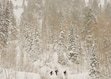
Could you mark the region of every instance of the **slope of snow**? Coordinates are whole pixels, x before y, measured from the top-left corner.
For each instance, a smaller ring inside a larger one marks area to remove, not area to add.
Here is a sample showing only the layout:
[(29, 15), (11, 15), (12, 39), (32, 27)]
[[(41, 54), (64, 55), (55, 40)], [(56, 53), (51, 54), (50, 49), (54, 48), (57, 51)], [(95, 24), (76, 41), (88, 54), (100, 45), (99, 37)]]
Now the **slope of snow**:
[(40, 79), (40, 75), (35, 73), (23, 72), (16, 72), (16, 79)]
[(0, 71), (0, 79), (40, 79), (40, 75), (36, 73), (26, 72), (16, 71), (8, 70), (10, 69), (1, 68)]

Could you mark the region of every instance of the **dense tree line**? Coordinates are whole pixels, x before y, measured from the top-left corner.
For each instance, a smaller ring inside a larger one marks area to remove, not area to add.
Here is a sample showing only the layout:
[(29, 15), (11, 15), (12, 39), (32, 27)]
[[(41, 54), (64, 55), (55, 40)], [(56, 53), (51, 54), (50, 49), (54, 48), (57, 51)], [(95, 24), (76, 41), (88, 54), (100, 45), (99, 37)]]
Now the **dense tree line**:
[(0, 63), (2, 67), (6, 67), (7, 68), (11, 67), (15, 67), (15, 56), (16, 58), (15, 52), (8, 52), (12, 49), (8, 47), (12, 46), (11, 45), (10, 42), (14, 40), (16, 40), (17, 37), (15, 36), (17, 35), (16, 24), (13, 12), (13, 5), (11, 1), (5, 0), (7, 1), (3, 1), (3, 3), (1, 0), (0, 7), (0, 48), (1, 52), (0, 50), (1, 59), (0, 62), (2, 63)]
[[(22, 71), (26, 71), (39, 72), (39, 69), (45, 66), (49, 63), (50, 65), (54, 64), (56, 67), (55, 62), (60, 65), (63, 66), (67, 66), (75, 70), (73, 72), (79, 73), (81, 72), (88, 71), (90, 76), (90, 77), (95, 78), (95, 79), (100, 77), (101, 75), (99, 74), (110, 76), (111, 71), (109, 70), (111, 67), (110, 68), (111, 63), (110, 61), (111, 57), (110, 52), (111, 44), (110, 31), (111, 33), (110, 26), (111, 25), (110, 21), (111, 13), (110, 15), (111, 2), (107, 0), (104, 1), (104, 5), (101, 5), (100, 0), (91, 0), (86, 4), (84, 0), (46, 0), (48, 1), (42, 0), (27, 0), (27, 5), (25, 5), (25, 0), (22, 1), (24, 1), (22, 7), (24, 11), (21, 16), (20, 25), (17, 27), (13, 12), (14, 7), (11, 1), (5, 0), (3, 1), (1, 0), (0, 7), (0, 53), (1, 61), (0, 59), (1, 66), (6, 67), (11, 67), (9, 66), (16, 67), (19, 71), (19, 69)], [(20, 60), (16, 60), (17, 56), (16, 52), (17, 43), (14, 43), (19, 39), (19, 43), (18, 47), (20, 47)], [(55, 55), (56, 55), (57, 61), (55, 61), (54, 56)], [(15, 62), (20, 62), (18, 67), (17, 63)], [(40, 63), (38, 64), (33, 64), (35, 63)]]

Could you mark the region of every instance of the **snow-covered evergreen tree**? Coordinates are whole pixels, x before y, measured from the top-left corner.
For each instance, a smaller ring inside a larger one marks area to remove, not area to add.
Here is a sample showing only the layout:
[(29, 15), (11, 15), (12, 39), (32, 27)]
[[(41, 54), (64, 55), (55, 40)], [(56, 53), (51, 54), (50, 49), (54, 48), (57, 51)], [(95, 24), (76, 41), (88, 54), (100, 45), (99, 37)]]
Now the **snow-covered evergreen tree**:
[[(2, 66), (7, 68), (8, 67), (15, 67), (15, 52), (9, 52), (10, 48), (9, 50), (10, 45), (9, 44), (10, 40), (8, 39), (12, 39), (10, 37), (11, 34), (10, 33), (11, 30), (9, 29), (13, 26), (16, 27), (15, 21), (13, 20), (15, 20), (13, 12), (13, 6), (12, 2), (7, 0), (8, 1), (3, 1), (3, 4), (0, 4), (0, 11), (1, 9), (0, 14), (0, 40), (1, 40), (0, 44), (2, 52), (1, 50), (1, 55), (2, 59), (1, 57)], [(12, 29), (14, 29), (13, 27)]]
[(60, 32), (58, 43), (59, 48), (58, 55), (58, 63), (60, 63), (62, 65), (66, 65), (67, 63), (67, 58), (65, 57), (66, 53), (66, 48), (64, 40), (65, 39), (64, 32), (62, 29)]
[(78, 60), (78, 56), (80, 53), (80, 47), (81, 49), (80, 42), (81, 44), (80, 39), (80, 38), (77, 32), (78, 32), (77, 28), (79, 27), (77, 26), (74, 27), (76, 28), (72, 27), (70, 29), (69, 40), (69, 44), (68, 51), (69, 49), (69, 53), (68, 56), (70, 61), (71, 59), (71, 62), (78, 64), (79, 63)]
[(99, 74), (98, 67), (99, 63), (95, 54), (93, 52), (90, 65), (91, 66), (90, 70), (90, 74), (89, 74), (91, 77), (91, 79), (99, 79)]

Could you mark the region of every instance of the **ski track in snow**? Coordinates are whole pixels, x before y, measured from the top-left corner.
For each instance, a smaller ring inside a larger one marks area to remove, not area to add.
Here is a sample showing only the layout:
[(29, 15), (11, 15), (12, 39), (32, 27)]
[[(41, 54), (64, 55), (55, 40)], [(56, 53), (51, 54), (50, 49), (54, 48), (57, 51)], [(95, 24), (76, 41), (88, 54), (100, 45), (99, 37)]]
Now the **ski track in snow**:
[(47, 79), (88, 79), (88, 73), (87, 72), (83, 73), (75, 74), (69, 74), (65, 75), (60, 72), (59, 71), (58, 75), (55, 74), (51, 75), (46, 73), (42, 75), (44, 75), (44, 77), (39, 74), (35, 73), (28, 72), (14, 71), (7, 69), (2, 69), (0, 75), (0, 79), (8, 79), (6, 78), (11, 79), (44, 79), (42, 78)]

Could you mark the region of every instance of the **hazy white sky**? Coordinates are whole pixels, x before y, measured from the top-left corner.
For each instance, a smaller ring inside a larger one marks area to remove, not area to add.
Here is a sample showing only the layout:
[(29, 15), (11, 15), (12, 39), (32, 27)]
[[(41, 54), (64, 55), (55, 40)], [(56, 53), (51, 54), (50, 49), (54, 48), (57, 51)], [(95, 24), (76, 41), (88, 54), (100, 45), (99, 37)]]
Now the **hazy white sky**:
[[(15, 17), (16, 15), (17, 20), (20, 20), (20, 17), (23, 11), (23, 8), (17, 8), (19, 9), (15, 9), (14, 11)], [(22, 6), (23, 0), (12, 0), (14, 6), (20, 6), (18, 7)], [(104, 6), (104, 0), (100, 0), (100, 1), (99, 5)], [(86, 4), (87, 7), (89, 0), (85, 0)], [(108, 1), (110, 0), (106, 0)]]
[[(12, 0), (12, 1), (15, 7), (16, 5), (21, 6), (23, 1), (23, 0)], [(100, 0), (100, 3), (103, 7), (104, 3), (104, 0)], [(86, 4), (87, 5), (89, 1), (90, 0), (85, 0)], [(106, 0), (108, 1), (110, 0)]]
[(21, 6), (23, 1), (23, 0), (12, 0), (12, 1), (15, 7), (16, 5)]
[[(99, 4), (103, 7), (104, 6), (104, 2), (105, 0), (98, 0), (101, 2)], [(85, 0), (86, 4), (87, 7), (89, 0)], [(110, 0), (107, 0), (108, 1)]]
[(102, 6), (104, 6), (104, 0), (100, 0), (101, 7)]

